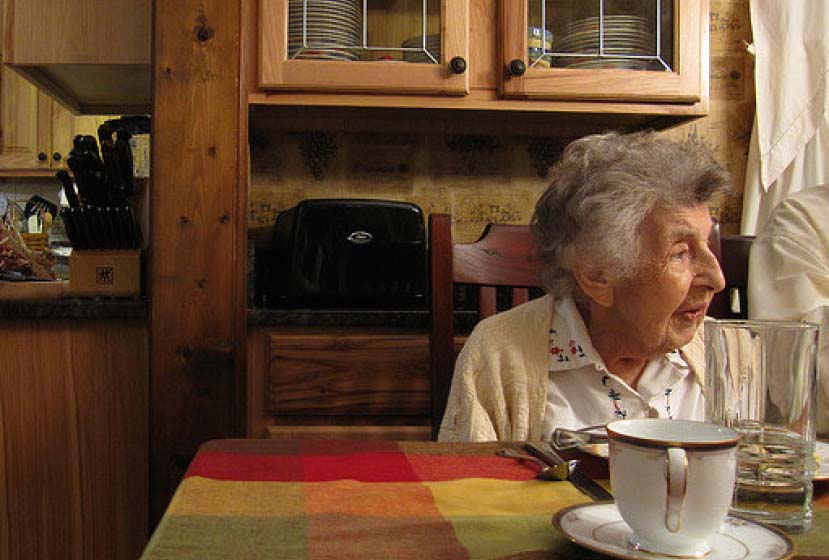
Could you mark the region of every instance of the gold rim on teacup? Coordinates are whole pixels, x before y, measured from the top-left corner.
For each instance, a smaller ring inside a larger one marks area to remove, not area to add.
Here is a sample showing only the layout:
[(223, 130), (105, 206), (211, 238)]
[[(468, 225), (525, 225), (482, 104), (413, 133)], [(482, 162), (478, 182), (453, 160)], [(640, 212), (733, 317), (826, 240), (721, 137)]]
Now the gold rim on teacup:
[[(715, 424), (686, 420), (648, 419), (627, 419), (610, 422), (606, 427), (608, 438), (616, 441), (628, 443), (645, 447), (658, 448), (676, 447), (688, 449), (717, 450), (737, 446), (741, 435), (735, 430)], [(668, 422), (680, 425), (706, 425), (721, 433), (723, 437), (721, 439), (701, 441), (687, 441), (655, 438), (644, 435), (634, 435), (620, 432), (620, 425), (646, 422), (664, 423)]]

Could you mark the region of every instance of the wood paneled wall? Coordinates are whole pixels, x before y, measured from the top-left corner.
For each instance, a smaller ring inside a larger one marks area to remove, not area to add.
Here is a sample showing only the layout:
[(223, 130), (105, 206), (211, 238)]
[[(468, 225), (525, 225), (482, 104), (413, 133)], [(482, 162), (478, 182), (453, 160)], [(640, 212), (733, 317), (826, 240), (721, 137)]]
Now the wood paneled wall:
[(69, 560), (94, 558), (131, 559), (138, 557), (147, 539), (148, 454), (146, 329), (143, 321), (57, 321), (39, 320), (0, 320), (0, 340), (2, 344), (0, 371), (0, 559), (60, 558)]

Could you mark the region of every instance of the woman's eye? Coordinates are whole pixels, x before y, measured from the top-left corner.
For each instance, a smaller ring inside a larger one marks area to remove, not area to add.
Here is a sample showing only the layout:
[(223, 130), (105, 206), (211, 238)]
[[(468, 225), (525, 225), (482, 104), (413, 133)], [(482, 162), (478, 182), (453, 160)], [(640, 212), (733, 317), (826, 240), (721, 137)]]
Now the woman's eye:
[(680, 261), (684, 260), (687, 256), (689, 252), (687, 249), (679, 249), (681, 250), (674, 251), (671, 255), (671, 259), (676, 261)]

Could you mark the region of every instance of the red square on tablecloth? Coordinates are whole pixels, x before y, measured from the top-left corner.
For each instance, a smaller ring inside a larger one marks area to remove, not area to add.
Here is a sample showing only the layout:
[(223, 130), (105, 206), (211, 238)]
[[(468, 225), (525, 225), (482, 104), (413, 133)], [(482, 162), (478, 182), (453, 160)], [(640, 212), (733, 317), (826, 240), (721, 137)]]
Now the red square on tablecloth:
[(406, 456), (419, 480), (424, 481), (446, 481), (467, 478), (489, 478), (520, 481), (534, 479), (540, 470), (535, 463), (497, 456), (439, 455), (414, 454)]
[(250, 453), (244, 454), (201, 451), (194, 459), (184, 477), (199, 476), (221, 480), (252, 481), (303, 481), (303, 467), (301, 455), (267, 455)]
[(338, 455), (321, 454), (317, 455), (310, 454), (302, 456), (303, 467), (305, 474), (305, 481), (355, 480), (367, 482), (410, 482), (419, 480), (411, 465), (404, 454), (399, 452), (382, 453), (358, 453)]

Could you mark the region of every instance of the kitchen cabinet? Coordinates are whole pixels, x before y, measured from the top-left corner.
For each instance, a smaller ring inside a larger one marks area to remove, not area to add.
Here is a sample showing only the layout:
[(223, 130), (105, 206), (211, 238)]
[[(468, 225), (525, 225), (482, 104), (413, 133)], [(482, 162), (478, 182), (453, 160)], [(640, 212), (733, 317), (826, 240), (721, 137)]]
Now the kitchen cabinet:
[[(520, 2), (500, 2), (499, 32), (502, 42), (500, 65), (508, 71), (501, 73), (500, 90), (503, 97), (554, 99), (584, 101), (621, 101), (692, 104), (700, 101), (702, 65), (708, 49), (703, 49), (703, 30), (708, 21), (705, 2), (631, 2), (609, 0), (590, 2), (566, 0), (532, 0)], [(549, 34), (543, 41), (539, 36), (542, 28)], [(584, 53), (598, 53), (601, 47), (607, 54), (603, 56)], [(661, 13), (655, 13), (659, 5)]]
[[(457, 0), (439, 3), (433, 0), (387, 0), (367, 2), (364, 14), (362, 0), (324, 0), (308, 3), (307, 12), (303, 15), (303, 2), (299, 0), (262, 0), (261, 5), (261, 63), (259, 67), (259, 83), (263, 88), (344, 92), (402, 93), (462, 95), (468, 93), (468, 76), (467, 72), (469, 0)], [(364, 49), (317, 50), (318, 46), (331, 42), (347, 46), (367, 45)], [(410, 45), (411, 51), (395, 51), (381, 48), (388, 46)], [(427, 60), (410, 64), (403, 61), (419, 56)], [(359, 64), (342, 65), (345, 61), (360, 60)]]
[(96, 134), (97, 126), (110, 116), (76, 116), (10, 68), (4, 66), (0, 71), (0, 148), (0, 176), (52, 176), (56, 170), (66, 168), (66, 158), (72, 146), (72, 139), (75, 134)]
[(0, 138), (0, 176), (53, 176), (56, 170), (66, 168), (66, 158), (72, 147), (72, 140), (76, 134), (93, 135), (97, 138), (97, 127), (112, 116), (76, 116), (8, 68), (3, 68), (1, 105), (3, 134)]
[(52, 102), (46, 97), (38, 92), (36, 88), (13, 71), (4, 67), (0, 76), (2, 90), (0, 102), (0, 118), (2, 118), (2, 134), (0, 138), (0, 173), (18, 172), (22, 174), (39, 171), (49, 172), (51, 165), (51, 118)]
[[(258, 12), (249, 8), (250, 29), (258, 29), (258, 41), (247, 42), (247, 58), (258, 71), (249, 77), (249, 103), (265, 105), (438, 109), (458, 109), (524, 115), (554, 114), (568, 132), (584, 122), (603, 128), (616, 125), (631, 129), (648, 127), (662, 128), (705, 115), (708, 109), (708, 1), (629, 2), (624, 0), (579, 1), (571, 0), (483, 0), (435, 1), (378, 0), (367, 3), (378, 11), (398, 10), (416, 20), (418, 7), (437, 18), (437, 24), (426, 18), (423, 27), (427, 39), (440, 36), (438, 64), (420, 58), (421, 62), (411, 63), (396, 53), (386, 62), (375, 61), (375, 51), (344, 50), (339, 60), (324, 59), (326, 28), (313, 34), (317, 21), (307, 18), (307, 41), (302, 43), (302, 10), (290, 12), (290, 0), (261, 0)], [(389, 44), (409, 45), (384, 29), (394, 24), (393, 20), (372, 33), (372, 17), (368, 17), (362, 36), (390, 35)], [(420, 76), (422, 71), (454, 81), (468, 80), (468, 87), (452, 87)], [(453, 74), (450, 61), (458, 55), (466, 61), (464, 74)], [(585, 36), (601, 38), (602, 54), (586, 55), (599, 47), (599, 39), (588, 41)], [(600, 14), (606, 23), (601, 33), (596, 22)], [(348, 53), (359, 53), (359, 60), (345, 60)], [(575, 56), (558, 56), (561, 48)], [(403, 35), (412, 34), (410, 26)]]
[(151, 0), (110, 0), (104, 3), (97, 0), (5, 0), (4, 62), (12, 66), (74, 113), (81, 114), (148, 113), (151, 102), (150, 69), (151, 37)]
[(430, 412), (428, 332), (408, 329), (315, 328), (258, 327), (250, 330), (248, 337), (248, 435), (252, 437), (407, 439), (430, 440)]
[(0, 558), (53, 558), (72, 559), (93, 558), (134, 559), (140, 555), (148, 534), (148, 355), (146, 327), (142, 319), (40, 319), (0, 318), (3, 364), (0, 370)]

